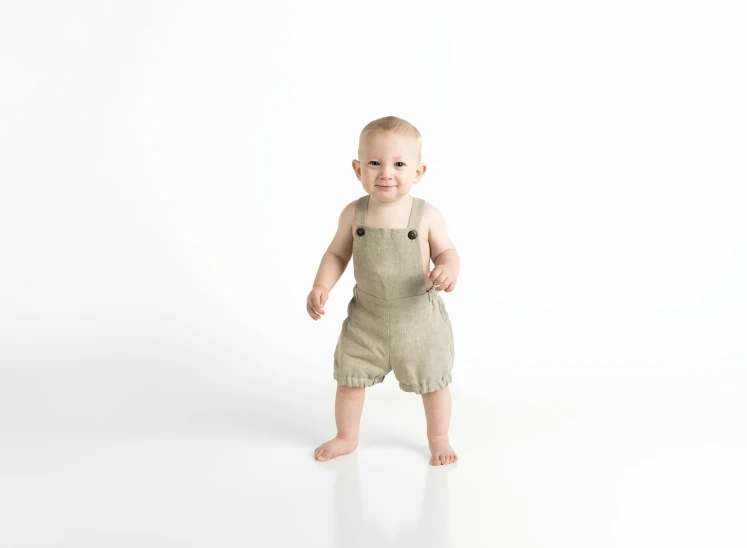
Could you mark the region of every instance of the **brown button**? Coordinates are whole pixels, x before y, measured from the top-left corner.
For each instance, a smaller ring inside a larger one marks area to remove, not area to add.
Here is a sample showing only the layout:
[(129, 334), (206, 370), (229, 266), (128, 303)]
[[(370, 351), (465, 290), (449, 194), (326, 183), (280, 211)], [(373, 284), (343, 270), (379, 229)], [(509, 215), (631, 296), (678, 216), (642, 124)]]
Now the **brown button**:
[(363, 236), (365, 234), (365, 230), (363, 227), (359, 227), (356, 231), (356, 232), (359, 236)]
[(418, 235), (416, 230), (412, 230), (408, 233), (408, 237), (412, 240), (414, 240), (417, 236)]

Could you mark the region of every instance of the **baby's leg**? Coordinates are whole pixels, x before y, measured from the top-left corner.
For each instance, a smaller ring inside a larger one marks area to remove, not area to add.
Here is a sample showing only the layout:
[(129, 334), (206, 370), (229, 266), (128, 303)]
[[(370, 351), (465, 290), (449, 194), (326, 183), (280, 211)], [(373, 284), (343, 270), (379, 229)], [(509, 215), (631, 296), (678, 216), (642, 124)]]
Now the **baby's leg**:
[(427, 435), (432, 456), (431, 465), (443, 465), (456, 462), (458, 458), (449, 443), (448, 434), (451, 412), (451, 397), (448, 385), (438, 391), (422, 394), (427, 423)]
[(335, 406), (335, 415), (337, 430), (337, 436), (318, 447), (314, 452), (314, 456), (317, 460), (324, 461), (351, 452), (357, 447), (360, 422), (365, 395), (365, 387), (349, 387), (338, 383)]

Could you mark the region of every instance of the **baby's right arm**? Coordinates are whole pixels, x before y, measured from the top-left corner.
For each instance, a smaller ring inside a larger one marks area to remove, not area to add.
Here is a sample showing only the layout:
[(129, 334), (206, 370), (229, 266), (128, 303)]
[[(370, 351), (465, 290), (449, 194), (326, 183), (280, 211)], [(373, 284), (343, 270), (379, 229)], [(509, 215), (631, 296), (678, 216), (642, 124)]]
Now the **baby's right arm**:
[(352, 255), (353, 243), (352, 228), (355, 216), (356, 201), (353, 201), (344, 208), (339, 217), (337, 231), (331, 243), (322, 258), (312, 289), (307, 298), (307, 311), (312, 319), (317, 320), (325, 313), (322, 309), (332, 289), (344, 272)]

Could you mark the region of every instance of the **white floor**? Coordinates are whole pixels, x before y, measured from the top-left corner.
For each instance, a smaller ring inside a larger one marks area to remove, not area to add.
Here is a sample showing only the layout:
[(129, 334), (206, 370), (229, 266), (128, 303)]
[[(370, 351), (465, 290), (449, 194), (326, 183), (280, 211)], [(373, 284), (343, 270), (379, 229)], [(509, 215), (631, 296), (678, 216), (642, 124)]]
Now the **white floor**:
[(714, 364), (711, 370), (684, 367), (676, 378), (662, 368), (612, 376), (603, 372), (570, 375), (548, 370), (521, 375), (505, 364), (492, 370), (464, 366), (451, 388), (453, 400), (451, 438), (461, 460), (445, 467), (430, 467), (421, 397), (399, 391), (393, 376), (367, 391), (360, 444), (356, 452), (321, 464), (311, 457), (315, 446), (334, 435), (334, 382), (300, 383), (289, 390), (276, 389), (285, 381), (269, 376), (261, 383), (191, 386), (168, 381), (170, 369), (159, 369), (149, 390), (138, 375), (114, 384), (92, 374), (85, 379), (52, 373), (38, 377), (6, 374), (0, 392), (0, 547), (227, 547), (232, 546), (377, 547), (385, 546), (657, 548), (665, 547), (747, 547), (747, 429), (747, 386), (741, 364)]

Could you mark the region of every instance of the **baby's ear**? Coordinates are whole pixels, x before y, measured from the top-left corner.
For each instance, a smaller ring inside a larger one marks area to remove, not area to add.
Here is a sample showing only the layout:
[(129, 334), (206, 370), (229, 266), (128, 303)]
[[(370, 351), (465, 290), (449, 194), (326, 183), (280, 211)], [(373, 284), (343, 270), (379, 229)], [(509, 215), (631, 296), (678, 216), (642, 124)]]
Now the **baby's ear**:
[(359, 160), (355, 159), (353, 160), (352, 161), (352, 166), (356, 176), (358, 180), (361, 180), (360, 168), (360, 164)]

